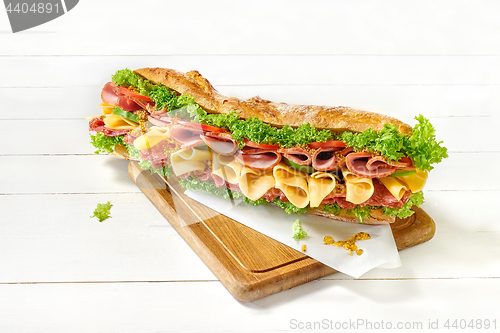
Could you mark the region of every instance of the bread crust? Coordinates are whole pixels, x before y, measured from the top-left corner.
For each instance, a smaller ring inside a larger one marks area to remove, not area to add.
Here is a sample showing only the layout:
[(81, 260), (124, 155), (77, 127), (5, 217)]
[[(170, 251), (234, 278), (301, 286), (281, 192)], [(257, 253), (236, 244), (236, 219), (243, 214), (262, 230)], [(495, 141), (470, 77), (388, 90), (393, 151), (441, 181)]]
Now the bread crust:
[(235, 110), (242, 118), (257, 117), (268, 124), (278, 127), (286, 125), (297, 127), (306, 122), (320, 129), (328, 129), (339, 132), (343, 131), (362, 132), (370, 128), (380, 132), (385, 123), (395, 125), (399, 132), (405, 135), (411, 135), (412, 127), (392, 117), (372, 112), (358, 110), (343, 106), (335, 107), (308, 105), (295, 105), (283, 103), (277, 103), (262, 99), (257, 96), (246, 100), (242, 100), (232, 97), (222, 96), (197, 70), (184, 73), (172, 69), (160, 68), (142, 68), (134, 72), (157, 84), (162, 84), (179, 93), (191, 95), (199, 105), (209, 113), (228, 113)]
[[(395, 222), (395, 216), (388, 216), (382, 213), (381, 209), (375, 209), (370, 212), (370, 217), (365, 217), (362, 224), (378, 225), (382, 224), (393, 223)], [(339, 215), (337, 215), (318, 209), (311, 209), (310, 213), (346, 222), (360, 223), (360, 219), (355, 216), (346, 214), (346, 210), (342, 209)]]

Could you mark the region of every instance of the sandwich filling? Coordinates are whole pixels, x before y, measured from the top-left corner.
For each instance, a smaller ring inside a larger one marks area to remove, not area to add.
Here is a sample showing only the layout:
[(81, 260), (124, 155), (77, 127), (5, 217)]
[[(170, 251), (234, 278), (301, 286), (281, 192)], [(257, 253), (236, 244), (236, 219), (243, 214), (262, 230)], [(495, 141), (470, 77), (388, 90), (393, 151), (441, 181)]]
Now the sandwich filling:
[(412, 206), (418, 206), (424, 202), (422, 191), (432, 165), (447, 157), (447, 149), (436, 141), (434, 127), (421, 115), (415, 118), (418, 122), (409, 136), (399, 133), (395, 125), (385, 124), (380, 131), (369, 129), (361, 133), (320, 129), (306, 123), (297, 127), (286, 125), (282, 127), (272, 126), (255, 117), (241, 118), (237, 112), (217, 114), (207, 112), (191, 96), (180, 94), (163, 85), (154, 83), (125, 68), (116, 72), (102, 90), (101, 115), (88, 117), (92, 143), (96, 148), (96, 153), (111, 153), (120, 145), (126, 147), (130, 158), (137, 160), (142, 168), (167, 177), (176, 176), (183, 187), (195, 190), (202, 190), (227, 197), (242, 198), (248, 203), (255, 205), (275, 203), (291, 214), (317, 210), (336, 215), (352, 215), (362, 222), (376, 210), (387, 216), (404, 218), (413, 215)]

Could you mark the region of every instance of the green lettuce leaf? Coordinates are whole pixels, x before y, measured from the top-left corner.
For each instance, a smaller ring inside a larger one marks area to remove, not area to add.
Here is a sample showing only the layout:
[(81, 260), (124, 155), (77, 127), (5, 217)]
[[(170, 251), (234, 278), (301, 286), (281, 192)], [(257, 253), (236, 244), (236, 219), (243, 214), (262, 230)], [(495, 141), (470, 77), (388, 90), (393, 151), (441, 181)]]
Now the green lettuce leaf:
[(126, 87), (131, 86), (136, 88), (138, 93), (145, 96), (149, 96), (150, 91), (154, 88), (154, 84), (138, 75), (129, 69), (125, 69), (119, 70), (112, 76), (112, 82), (117, 85)]
[(425, 202), (424, 196), (422, 191), (412, 193), (409, 197), (407, 202), (405, 203), (401, 209), (397, 209), (384, 207), (382, 208), (383, 213), (390, 216), (394, 215), (399, 218), (405, 218), (410, 216), (414, 213), (411, 209), (414, 205), (418, 207)]
[(95, 135), (89, 133), (91, 140), (91, 144), (97, 149), (93, 152), (96, 154), (102, 153), (106, 153), (110, 154), (114, 152), (114, 147), (119, 144), (125, 145), (125, 143), (122, 136), (117, 136), (109, 137), (98, 131)]
[(443, 158), (448, 157), (447, 148), (442, 146), (443, 141), (437, 142), (434, 128), (427, 118), (421, 115), (414, 118), (419, 122), (414, 127), (412, 134), (409, 137), (399, 133), (395, 125), (385, 124), (382, 130), (378, 132), (370, 128), (362, 133), (343, 132), (341, 137), (347, 146), (352, 146), (356, 152), (365, 149), (372, 152), (380, 152), (382, 156), (386, 157), (389, 162), (397, 161), (402, 157), (406, 155), (411, 159), (416, 167), (421, 170), (433, 170), (432, 164), (441, 162)]
[(298, 219), (294, 221), (293, 226), (293, 239), (296, 240), (304, 239), (307, 235), (307, 232), (303, 230), (299, 221), (299, 219)]
[(178, 178), (179, 184), (183, 187), (190, 190), (199, 190), (207, 192), (223, 197), (227, 199), (235, 199), (244, 198), (243, 194), (237, 191), (230, 191), (226, 186), (221, 187), (217, 187), (214, 182), (208, 181), (202, 181), (197, 178), (190, 175), (186, 180)]
[(97, 207), (94, 211), (92, 216), (90, 216), (91, 218), (95, 217), (99, 219), (99, 222), (101, 222), (110, 217), (110, 210), (112, 206), (112, 205), (109, 200), (107, 203), (103, 204), (98, 203), (97, 206)]
[(418, 124), (414, 126), (412, 136), (408, 138), (408, 144), (406, 148), (408, 155), (417, 167), (421, 170), (432, 170), (433, 168), (432, 164), (439, 163), (443, 159), (448, 157), (447, 148), (442, 146), (443, 141), (436, 142), (435, 129), (428, 119), (420, 115), (414, 118), (418, 121)]

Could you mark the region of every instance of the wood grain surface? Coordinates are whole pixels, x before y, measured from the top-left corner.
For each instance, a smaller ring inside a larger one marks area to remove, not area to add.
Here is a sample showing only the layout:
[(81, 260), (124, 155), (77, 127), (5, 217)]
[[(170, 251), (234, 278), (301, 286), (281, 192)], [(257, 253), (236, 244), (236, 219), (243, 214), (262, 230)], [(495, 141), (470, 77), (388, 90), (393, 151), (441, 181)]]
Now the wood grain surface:
[[(211, 209), (186, 196), (183, 189), (176, 180), (175, 176), (168, 179), (141, 169), (137, 162), (131, 161), (129, 165), (129, 175), (139, 188), (148, 198), (235, 298), (242, 301), (253, 301), (337, 272), (336, 270), (310, 257)], [(435, 223), (421, 208), (413, 207), (415, 214), (405, 219), (398, 219), (391, 225), (398, 251), (422, 243), (432, 238), (435, 232)]]

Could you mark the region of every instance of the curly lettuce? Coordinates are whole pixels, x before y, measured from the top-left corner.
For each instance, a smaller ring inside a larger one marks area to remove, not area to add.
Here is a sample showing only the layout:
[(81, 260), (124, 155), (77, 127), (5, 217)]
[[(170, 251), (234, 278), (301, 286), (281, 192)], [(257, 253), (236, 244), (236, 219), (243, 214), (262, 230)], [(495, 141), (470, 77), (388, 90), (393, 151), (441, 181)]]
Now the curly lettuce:
[(98, 218), (99, 222), (101, 222), (105, 220), (110, 217), (110, 210), (112, 206), (111, 202), (109, 200), (107, 203), (103, 204), (98, 203), (97, 206), (97, 207), (94, 211), (92, 216), (90, 216), (91, 218), (95, 217)]
[(293, 226), (293, 234), (292, 238), (295, 240), (297, 240), (304, 239), (307, 235), (307, 231), (304, 231), (301, 226), (299, 219), (298, 219), (294, 221)]
[(383, 213), (389, 216), (395, 216), (399, 218), (405, 218), (410, 216), (414, 213), (411, 209), (414, 205), (418, 207), (425, 202), (424, 196), (422, 191), (412, 193), (409, 197), (407, 202), (403, 206), (401, 209), (397, 209), (385, 207), (382, 208)]
[(120, 144), (125, 145), (124, 141), (123, 136), (105, 136), (102, 132), (98, 132), (94, 135), (90, 133), (89, 134), (91, 138), (91, 144), (97, 149), (93, 152), (96, 154), (102, 153), (106, 153), (110, 154), (114, 152), (115, 146)]
[(112, 82), (119, 86), (123, 86), (127, 87), (131, 86), (137, 89), (137, 93), (145, 96), (149, 96), (150, 91), (156, 86), (148, 80), (143, 78), (135, 73), (129, 69), (124, 69), (122, 70), (118, 70), (112, 77)]
[(348, 146), (353, 147), (355, 151), (360, 151), (365, 149), (374, 152), (380, 152), (381, 155), (387, 158), (388, 162), (397, 161), (405, 155), (409, 157), (417, 168), (423, 171), (433, 169), (432, 164), (438, 163), (448, 156), (446, 148), (442, 146), (442, 141), (436, 142), (435, 129), (428, 119), (420, 115), (414, 118), (419, 122), (414, 127), (411, 137), (405, 136), (398, 131), (395, 125), (385, 124), (382, 130), (378, 132), (371, 128), (361, 133), (343, 132), (341, 136), (342, 141)]

